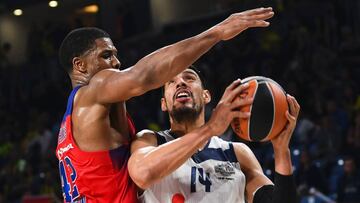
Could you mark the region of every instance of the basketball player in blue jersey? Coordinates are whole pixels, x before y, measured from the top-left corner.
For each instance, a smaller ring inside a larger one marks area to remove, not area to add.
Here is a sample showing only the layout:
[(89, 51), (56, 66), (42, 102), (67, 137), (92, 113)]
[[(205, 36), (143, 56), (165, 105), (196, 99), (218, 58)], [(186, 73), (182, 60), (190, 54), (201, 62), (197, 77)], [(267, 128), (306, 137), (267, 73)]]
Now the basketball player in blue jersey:
[(178, 202), (197, 203), (201, 202), (208, 203), (296, 203), (297, 199), (292, 174), (292, 166), (289, 147), (290, 138), (295, 127), (300, 107), (294, 97), (287, 95), (290, 111), (286, 113), (288, 123), (285, 129), (272, 142), (275, 160), (275, 179), (274, 183), (265, 176), (261, 167), (253, 153), (245, 144), (228, 142), (216, 137), (223, 134), (235, 117), (249, 118), (249, 113), (239, 111), (238, 108), (252, 103), (252, 98), (242, 98), (238, 97), (248, 86), (237, 80), (227, 87), (220, 101), (214, 110), (209, 121), (205, 124), (204, 107), (212, 99), (209, 91), (204, 88), (200, 75), (192, 66), (176, 76), (164, 85), (164, 93), (161, 102), (161, 109), (169, 113), (171, 129), (158, 132), (143, 130), (137, 134), (138, 139), (132, 143), (131, 149), (132, 153), (128, 166), (130, 175), (136, 184), (145, 191), (139, 197), (143, 202), (158, 203), (169, 203)]

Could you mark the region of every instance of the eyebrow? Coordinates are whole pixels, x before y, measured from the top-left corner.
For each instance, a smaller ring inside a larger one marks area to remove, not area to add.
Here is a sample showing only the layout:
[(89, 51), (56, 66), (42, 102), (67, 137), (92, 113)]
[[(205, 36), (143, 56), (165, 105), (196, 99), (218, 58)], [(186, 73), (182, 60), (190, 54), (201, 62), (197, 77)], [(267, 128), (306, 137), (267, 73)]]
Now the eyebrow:
[(195, 71), (188, 70), (186, 70), (182, 73), (191, 74), (197, 77), (198, 78), (200, 78), (197, 73), (193, 72)]
[(118, 53), (118, 50), (114, 48), (115, 49), (109, 49), (107, 48), (103, 50), (99, 53), (101, 54), (106, 53), (110, 53), (108, 52), (116, 54)]
[(111, 48), (108, 47), (104, 48), (103, 52), (104, 51), (113, 51), (117, 52), (118, 51), (115, 47)]

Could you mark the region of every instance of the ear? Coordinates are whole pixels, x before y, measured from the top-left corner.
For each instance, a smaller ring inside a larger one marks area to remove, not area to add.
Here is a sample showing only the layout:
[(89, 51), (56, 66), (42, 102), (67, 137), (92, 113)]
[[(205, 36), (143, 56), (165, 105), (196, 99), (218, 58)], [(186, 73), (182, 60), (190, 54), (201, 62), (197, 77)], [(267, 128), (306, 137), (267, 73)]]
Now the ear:
[(73, 66), (74, 70), (76, 70), (82, 73), (86, 73), (87, 71), (87, 70), (85, 66), (84, 61), (79, 57), (74, 57), (72, 61)]
[(161, 110), (164, 112), (168, 111), (165, 98), (161, 98)]
[(211, 99), (211, 96), (210, 91), (206, 90), (203, 90), (203, 96), (205, 103), (206, 104), (210, 103)]

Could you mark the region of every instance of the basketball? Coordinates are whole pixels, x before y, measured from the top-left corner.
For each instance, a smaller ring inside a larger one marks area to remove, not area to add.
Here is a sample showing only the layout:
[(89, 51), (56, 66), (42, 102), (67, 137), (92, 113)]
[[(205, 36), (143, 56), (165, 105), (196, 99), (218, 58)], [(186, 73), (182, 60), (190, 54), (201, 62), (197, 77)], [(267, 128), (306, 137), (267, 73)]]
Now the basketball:
[(261, 142), (270, 140), (277, 136), (287, 123), (287, 119), (285, 114), (288, 109), (288, 105), (285, 92), (279, 84), (272, 79), (260, 76), (252, 76), (242, 80), (242, 83), (249, 83), (249, 88), (245, 92), (240, 95), (240, 97), (249, 96), (254, 98), (252, 105), (243, 106), (240, 110), (243, 112), (251, 112), (250, 118), (242, 119), (244, 118), (236, 118), (231, 123), (232, 128), (237, 135), (242, 139), (249, 141), (261, 141)]

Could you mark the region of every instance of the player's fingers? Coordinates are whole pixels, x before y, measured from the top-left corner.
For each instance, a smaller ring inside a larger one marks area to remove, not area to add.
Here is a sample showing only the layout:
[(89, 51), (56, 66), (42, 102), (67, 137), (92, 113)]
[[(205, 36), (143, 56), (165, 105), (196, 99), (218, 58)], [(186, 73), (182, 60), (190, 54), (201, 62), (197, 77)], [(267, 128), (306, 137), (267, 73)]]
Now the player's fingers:
[(230, 91), (241, 84), (241, 80), (239, 79), (238, 79), (234, 81), (228, 86), (226, 88), (221, 99), (221, 101), (225, 101), (228, 96), (229, 92), (232, 92)]
[(269, 19), (274, 16), (274, 12), (269, 12), (260, 14), (257, 15), (245, 16), (244, 19), (249, 20), (265, 20)]
[(248, 98), (242, 99), (239, 97), (237, 97), (233, 102), (230, 107), (232, 110), (240, 107), (243, 106), (249, 105), (253, 103), (253, 98)]
[(241, 80), (240, 79), (236, 79), (238, 80), (234, 80), (226, 89), (225, 92), (229, 91), (233, 89), (241, 84)]
[(289, 104), (290, 110), (291, 115), (293, 116), (297, 116), (298, 113), (295, 105), (294, 97), (290, 96), (292, 95), (287, 94), (287, 100)]
[(288, 123), (285, 128), (282, 132), (282, 135), (286, 142), (288, 142), (292, 135), (293, 128), (291, 124), (289, 123)]
[(299, 105), (294, 97), (290, 98), (292, 99), (294, 107), (295, 116), (297, 117), (299, 113), (300, 109), (300, 105)]
[(296, 124), (296, 117), (292, 116), (287, 110), (286, 114), (286, 118), (287, 116), (288, 123), (286, 127), (285, 132), (288, 132), (285, 134), (289, 134), (290, 137), (295, 128)]
[(245, 84), (242, 84), (234, 88), (233, 90), (229, 91), (228, 95), (227, 96), (226, 101), (231, 102), (236, 98), (234, 97), (240, 96), (241, 92), (249, 88), (249, 84), (247, 83), (243, 83)]
[(290, 122), (296, 121), (296, 117), (290, 114), (289, 111), (286, 111), (286, 117), (289, 121)]
[(233, 111), (230, 113), (232, 118), (243, 118), (245, 119), (250, 117), (251, 113), (249, 112), (234, 111)]
[(296, 99), (295, 97), (294, 100), (295, 106), (299, 114), (299, 112), (301, 107), (300, 106), (297, 100)]
[(258, 8), (245, 11), (244, 11), (238, 14), (245, 15), (255, 15), (263, 13), (269, 12), (273, 10), (272, 7), (263, 8), (262, 6), (262, 8)]
[(269, 22), (262, 20), (257, 20), (253, 21), (249, 21), (248, 23), (248, 27), (267, 27), (271, 24)]

